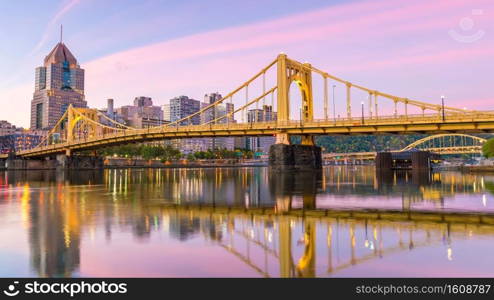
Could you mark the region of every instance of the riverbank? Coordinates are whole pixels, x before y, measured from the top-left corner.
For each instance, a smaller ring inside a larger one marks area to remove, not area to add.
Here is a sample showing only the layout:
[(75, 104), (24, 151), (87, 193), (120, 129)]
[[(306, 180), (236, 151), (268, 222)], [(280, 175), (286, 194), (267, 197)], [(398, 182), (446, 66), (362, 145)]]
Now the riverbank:
[[(169, 161), (163, 162), (159, 160), (129, 159), (127, 158), (105, 158), (102, 167), (106, 169), (149, 168), (207, 168), (230, 167), (259, 167), (268, 166), (268, 161), (259, 159), (225, 159), (193, 160), (195, 161), (185, 160)], [(26, 164), (12, 168), (18, 170), (51, 170), (56, 169), (55, 160), (51, 161), (47, 161), (25, 160)], [(5, 161), (0, 161), (0, 170), (6, 170)]]
[(104, 168), (180, 168), (203, 168), (226, 167), (242, 167), (263, 166), (267, 166), (268, 162), (264, 160), (254, 159), (226, 159), (192, 160), (185, 160), (169, 161), (163, 162), (159, 160), (130, 159), (120, 158), (108, 158), (104, 160)]
[(494, 166), (484, 166), (477, 165), (473, 166), (461, 166), (460, 169), (462, 172), (479, 173), (494, 173)]

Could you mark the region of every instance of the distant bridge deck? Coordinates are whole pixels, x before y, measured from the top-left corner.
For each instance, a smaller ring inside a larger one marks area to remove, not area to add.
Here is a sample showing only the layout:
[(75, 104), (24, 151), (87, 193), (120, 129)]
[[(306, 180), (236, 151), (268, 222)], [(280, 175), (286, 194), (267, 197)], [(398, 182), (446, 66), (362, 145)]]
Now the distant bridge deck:
[(27, 157), (44, 156), (72, 151), (88, 150), (129, 143), (142, 142), (165, 139), (211, 137), (242, 136), (272, 136), (278, 133), (283, 132), (293, 135), (357, 135), (380, 134), (411, 134), (457, 132), (494, 132), (494, 113), (485, 113), (469, 113), (448, 115), (447, 119), (443, 121), (437, 114), (429, 115), (414, 115), (391, 117), (368, 118), (363, 120), (357, 118), (333, 120), (317, 120), (309, 122), (292, 121), (282, 122), (267, 122), (219, 124), (159, 127), (143, 129), (132, 129), (61, 143), (37, 147), (29, 150), (21, 151), (16, 155)]
[[(328, 160), (338, 160), (353, 159), (370, 160), (374, 160), (378, 152), (349, 152), (347, 153), (327, 153), (323, 154), (323, 159)], [(449, 154), (470, 154), (481, 153), (481, 147), (477, 146), (465, 146), (463, 147), (449, 147), (439, 148), (441, 147), (427, 148), (426, 150), (434, 153), (446, 155)], [(392, 150), (388, 152), (398, 153), (402, 150)]]

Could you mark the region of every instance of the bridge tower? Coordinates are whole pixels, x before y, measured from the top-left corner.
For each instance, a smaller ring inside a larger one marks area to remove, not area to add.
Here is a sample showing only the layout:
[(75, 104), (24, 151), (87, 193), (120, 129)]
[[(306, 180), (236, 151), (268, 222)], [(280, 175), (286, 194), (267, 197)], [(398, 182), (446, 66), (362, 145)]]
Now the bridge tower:
[[(84, 108), (74, 108), (71, 104), (67, 110), (66, 141), (69, 146), (75, 139), (79, 139), (83, 138), (87, 139), (96, 136), (101, 130), (98, 126), (98, 118), (96, 109)], [(66, 148), (66, 155), (71, 155), (70, 148)], [(85, 122), (85, 120), (89, 120), (92, 122)]]
[[(278, 88), (277, 99), (277, 109), (278, 113), (277, 118), (279, 124), (287, 124), (290, 119), (290, 106), (289, 91), (291, 83), (295, 82), (300, 89), (302, 101), (302, 107), (301, 122), (303, 123), (313, 121), (313, 106), (312, 83), (312, 76), (311, 65), (307, 63), (302, 64), (298, 62), (288, 59), (286, 54), (279, 54), (277, 60), (277, 84)], [(282, 131), (276, 135), (277, 140), (276, 143), (286, 144), (290, 144), (289, 135), (285, 132)], [(313, 136), (309, 135), (304, 135), (302, 138), (302, 144), (307, 145), (314, 145)]]
[[(302, 63), (288, 59), (287, 54), (279, 54), (277, 60), (277, 109), (278, 113), (277, 118), (278, 126), (282, 128), (290, 123), (290, 106), (289, 91), (292, 81), (296, 83), (301, 93), (302, 102), (300, 126), (313, 120), (312, 70), (310, 63)], [(314, 137), (310, 134), (301, 134), (301, 145), (291, 145), (290, 140), (290, 134), (281, 128), (276, 135), (276, 144), (271, 147), (270, 152), (270, 165), (278, 169), (312, 169), (321, 167), (321, 148), (314, 145)]]

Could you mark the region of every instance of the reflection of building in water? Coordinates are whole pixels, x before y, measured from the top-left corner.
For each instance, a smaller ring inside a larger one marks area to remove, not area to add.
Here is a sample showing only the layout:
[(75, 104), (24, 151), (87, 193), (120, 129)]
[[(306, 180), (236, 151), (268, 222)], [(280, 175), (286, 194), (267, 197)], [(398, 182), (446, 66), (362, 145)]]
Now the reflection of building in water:
[(205, 239), (216, 241), (220, 241), (222, 239), (223, 231), (222, 225), (223, 225), (221, 218), (215, 217), (202, 217), (202, 218), (195, 216), (193, 217), (180, 214), (171, 214), (168, 216), (169, 222), (169, 230), (170, 236), (174, 237), (181, 241), (185, 241), (195, 236), (200, 233), (204, 236)]
[(382, 173), (376, 173), (372, 167), (351, 168), (343, 167), (330, 167), (318, 172), (278, 173), (272, 174), (264, 168), (166, 169), (126, 170), (105, 170), (105, 181), (111, 193), (117, 193), (119, 198), (134, 197), (141, 199), (161, 199), (166, 202), (185, 204), (208, 204), (251, 207), (260, 206), (280, 206), (284, 202), (291, 204), (292, 197), (295, 204), (310, 208), (317, 204), (319, 195), (347, 196), (352, 195), (364, 197), (372, 195), (401, 198), (405, 207), (412, 203), (429, 202), (442, 207), (444, 197), (460, 192), (474, 193), (482, 191), (484, 187), (482, 176), (451, 173), (418, 173), (411, 171), (402, 171)]
[(105, 170), (105, 183), (110, 193), (116, 193), (121, 200), (131, 196), (140, 199), (160, 199), (165, 202), (170, 202), (184, 204), (211, 204), (237, 206), (247, 205), (252, 206), (273, 206), (273, 200), (269, 193), (269, 184), (266, 171), (261, 168), (202, 168), (198, 169), (157, 169), (135, 170)]
[(133, 216), (132, 221), (131, 219), (132, 231), (134, 234), (134, 236), (140, 239), (145, 239), (150, 237), (151, 233), (151, 218), (149, 215), (139, 214), (137, 216)]
[(190, 238), (199, 232), (200, 226), (199, 218), (194, 218), (188, 217), (181, 215), (175, 214), (177, 215), (170, 215), (169, 220), (169, 229), (170, 235), (182, 241), (186, 240)]
[(78, 269), (80, 261), (80, 242), (79, 213), (78, 209), (70, 199), (63, 199), (62, 195), (54, 193), (53, 187), (48, 194), (41, 192), (38, 199), (29, 199), (26, 209), (29, 209), (29, 236), (32, 267), (36, 270), (39, 276), (44, 277), (55, 277), (70, 276)]
[(208, 218), (203, 218), (200, 220), (201, 228), (201, 232), (204, 236), (207, 239), (215, 241), (221, 241), (223, 237), (223, 230), (222, 226), (223, 224), (221, 219), (216, 216), (217, 217), (213, 216)]
[(257, 168), (251, 173), (251, 177), (246, 191), (245, 200), (245, 204), (248, 206), (252, 206), (256, 207), (270, 205), (272, 204), (271, 198), (269, 194), (269, 186), (267, 182), (267, 178), (266, 173), (261, 169)]
[(385, 172), (378, 172), (372, 167), (329, 167), (324, 169), (322, 175), (323, 192), (342, 197), (349, 194), (363, 197), (375, 195), (380, 196), (385, 196), (386, 198), (397, 197), (402, 198), (404, 208), (408, 208), (413, 203), (417, 203), (428, 202), (437, 207), (442, 207), (444, 203), (444, 199), (457, 193), (476, 193), (480, 192), (484, 189), (483, 176), (471, 174), (462, 174), (458, 172), (432, 172), (408, 171), (404, 170)]

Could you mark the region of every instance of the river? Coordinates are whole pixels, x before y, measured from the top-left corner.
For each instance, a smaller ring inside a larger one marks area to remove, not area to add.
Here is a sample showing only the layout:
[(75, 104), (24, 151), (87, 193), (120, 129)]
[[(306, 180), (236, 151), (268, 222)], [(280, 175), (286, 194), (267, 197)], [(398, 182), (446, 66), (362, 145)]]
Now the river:
[[(336, 277), (363, 277), (494, 276), (494, 222), (483, 222), (479, 215), (494, 214), (494, 176), (449, 172), (427, 173), (399, 172), (379, 174), (370, 166), (352, 167), (335, 166), (323, 168), (320, 172), (272, 173), (266, 167), (236, 168), (159, 169), (106, 169), (102, 171), (12, 171), (0, 173), (0, 276), (5, 277)], [(424, 213), (416, 218), (410, 218), (413, 212)], [(376, 216), (376, 211), (391, 213)]]

